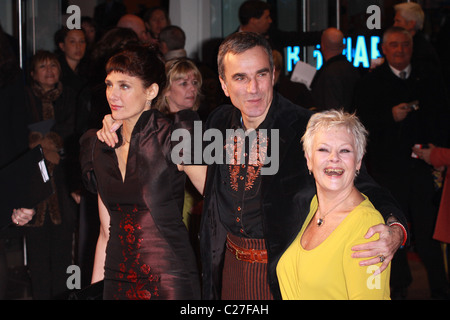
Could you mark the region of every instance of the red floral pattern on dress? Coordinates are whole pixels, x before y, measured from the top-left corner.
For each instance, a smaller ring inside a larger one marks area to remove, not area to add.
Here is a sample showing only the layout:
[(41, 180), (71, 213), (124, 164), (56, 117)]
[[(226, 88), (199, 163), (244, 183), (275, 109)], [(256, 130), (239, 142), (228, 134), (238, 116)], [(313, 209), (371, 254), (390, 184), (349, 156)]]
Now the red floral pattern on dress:
[(118, 288), (116, 298), (125, 291), (125, 296), (131, 300), (148, 300), (159, 295), (158, 283), (160, 279), (159, 275), (153, 274), (151, 267), (147, 264), (142, 262), (138, 251), (141, 247), (142, 238), (137, 238), (136, 231), (143, 229), (136, 219), (136, 215), (138, 211), (136, 204), (131, 211), (125, 211), (117, 204), (118, 211), (122, 216), (119, 226), (123, 233), (117, 235), (123, 248), (122, 251), (123, 262), (119, 264), (119, 272), (117, 272), (117, 278), (122, 279), (126, 277), (127, 282), (118, 282)]

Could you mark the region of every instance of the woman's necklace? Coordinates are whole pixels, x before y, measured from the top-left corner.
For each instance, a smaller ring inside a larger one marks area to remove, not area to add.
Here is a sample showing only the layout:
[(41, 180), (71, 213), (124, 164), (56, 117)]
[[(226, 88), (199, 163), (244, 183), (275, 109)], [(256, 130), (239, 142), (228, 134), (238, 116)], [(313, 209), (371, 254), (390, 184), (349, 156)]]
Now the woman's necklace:
[(333, 207), (324, 214), (321, 218), (319, 217), (316, 221), (317, 226), (320, 227), (325, 223), (325, 217), (334, 210), (348, 198), (352, 192), (350, 192), (346, 197), (339, 202)]

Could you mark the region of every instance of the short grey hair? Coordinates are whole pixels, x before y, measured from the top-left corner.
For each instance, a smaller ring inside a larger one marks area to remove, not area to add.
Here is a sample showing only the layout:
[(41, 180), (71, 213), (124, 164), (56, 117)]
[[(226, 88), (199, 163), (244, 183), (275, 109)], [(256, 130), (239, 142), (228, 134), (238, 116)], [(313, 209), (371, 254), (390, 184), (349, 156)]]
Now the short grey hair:
[(384, 45), (387, 41), (387, 39), (389, 35), (396, 33), (404, 34), (412, 44), (413, 42), (413, 38), (411, 34), (405, 29), (403, 27), (393, 26), (391, 27), (390, 27), (384, 32), (382, 42)]
[(404, 2), (406, 3), (401, 3), (394, 6), (395, 12), (399, 12), (402, 17), (407, 21), (414, 21), (416, 22), (415, 29), (417, 31), (423, 29), (425, 15), (424, 12), (419, 4), (412, 2)]
[(218, 56), (217, 60), (218, 66), (218, 73), (221, 79), (225, 80), (225, 71), (224, 60), (225, 56), (229, 53), (234, 54), (240, 54), (246, 51), (258, 46), (262, 47), (268, 56), (270, 67), (270, 72), (272, 73), (274, 69), (274, 65), (272, 51), (271, 47), (266, 39), (262, 36), (256, 33), (250, 32), (235, 32), (227, 37), (222, 43), (219, 48)]
[(356, 157), (358, 162), (361, 161), (365, 153), (366, 149), (368, 133), (364, 126), (356, 115), (345, 112), (341, 110), (335, 110), (333, 109), (313, 114), (308, 122), (306, 130), (301, 140), (303, 144), (303, 149), (306, 155), (310, 156), (312, 152), (315, 135), (319, 132), (328, 130), (332, 128), (340, 127), (344, 127), (354, 138), (356, 150)]

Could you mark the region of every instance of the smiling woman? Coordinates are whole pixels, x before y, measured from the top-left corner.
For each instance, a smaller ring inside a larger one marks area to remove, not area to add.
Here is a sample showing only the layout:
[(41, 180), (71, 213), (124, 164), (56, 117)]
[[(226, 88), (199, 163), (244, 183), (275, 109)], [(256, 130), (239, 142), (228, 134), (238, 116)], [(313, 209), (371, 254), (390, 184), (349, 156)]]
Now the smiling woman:
[[(383, 222), (381, 214), (374, 208), (369, 199), (358, 191), (353, 182), (360, 168), (365, 149), (367, 132), (356, 116), (334, 110), (312, 115), (302, 140), (308, 168), (315, 178), (317, 193), (311, 203), (310, 213), (296, 238), (280, 259), (277, 269), (283, 299), (389, 299), (389, 270), (377, 275), (372, 275), (373, 270), (359, 266), (358, 260), (351, 257), (351, 247), (357, 244), (368, 242), (364, 235), (371, 226)], [(384, 261), (384, 257), (380, 255), (380, 264)], [(375, 278), (375, 284), (371, 283)]]
[(104, 281), (104, 299), (200, 299), (199, 275), (187, 230), (182, 220), (182, 212), (186, 174), (202, 194), (206, 170), (203, 165), (191, 170), (175, 164), (170, 159), (172, 144), (170, 137), (178, 122), (189, 130), (198, 117), (193, 110), (178, 111), (172, 119), (151, 106), (166, 82), (164, 65), (156, 49), (133, 45), (113, 56), (106, 65), (106, 95), (112, 114), (104, 122), (114, 119), (122, 125), (117, 137), (119, 142), (116, 148), (109, 147), (102, 135), (110, 130), (104, 128), (98, 132), (98, 139), (95, 131), (88, 131), (82, 138), (81, 162), (86, 183), (89, 189), (98, 191), (99, 212), (101, 225), (96, 251), (92, 282)]

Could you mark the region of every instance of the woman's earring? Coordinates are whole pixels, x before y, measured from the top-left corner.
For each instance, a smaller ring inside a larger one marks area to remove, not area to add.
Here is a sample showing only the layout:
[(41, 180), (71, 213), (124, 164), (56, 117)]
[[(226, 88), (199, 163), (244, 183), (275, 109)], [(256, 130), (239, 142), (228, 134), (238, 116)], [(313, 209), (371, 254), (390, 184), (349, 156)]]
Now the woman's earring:
[(356, 170), (355, 173), (355, 177), (359, 175), (360, 171), (361, 170)]

